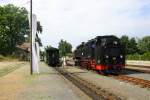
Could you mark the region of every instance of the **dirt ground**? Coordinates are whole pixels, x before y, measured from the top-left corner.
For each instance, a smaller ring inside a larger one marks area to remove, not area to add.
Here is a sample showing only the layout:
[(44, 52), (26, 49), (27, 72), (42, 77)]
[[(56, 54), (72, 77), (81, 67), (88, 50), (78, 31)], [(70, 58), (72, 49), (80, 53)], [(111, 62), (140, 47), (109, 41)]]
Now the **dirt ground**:
[[(11, 73), (8, 73), (7, 75), (0, 77), (0, 100), (14, 100), (16, 95), (18, 95), (16, 94), (20, 92), (19, 91), (24, 89), (25, 87), (26, 86), (22, 84), (22, 80), (21, 82), (23, 76), (21, 74), (19, 75), (16, 73), (21, 69), (17, 70)], [(1, 70), (0, 68), (1, 72), (2, 70), (10, 67), (14, 67), (23, 62), (0, 62), (0, 66)], [(28, 63), (27, 63), (23, 66), (28, 66)]]
[(21, 63), (22, 63), (24, 62), (12, 61), (14, 62), (4, 61), (2, 62), (0, 62), (0, 70), (7, 67), (17, 65)]
[[(59, 73), (53, 70), (55, 69), (50, 68), (44, 64), (45, 63), (40, 64), (40, 74), (30, 75), (30, 70), (29, 63), (25, 62), (21, 67), (14, 71), (4, 76), (0, 77), (0, 100), (91, 100), (90, 98), (79, 89), (73, 85), (67, 80), (63, 78), (58, 74)], [(12, 64), (14, 66), (15, 66), (19, 63), (18, 62), (14, 63), (15, 62), (12, 62), (8, 64), (5, 63), (3, 67)]]

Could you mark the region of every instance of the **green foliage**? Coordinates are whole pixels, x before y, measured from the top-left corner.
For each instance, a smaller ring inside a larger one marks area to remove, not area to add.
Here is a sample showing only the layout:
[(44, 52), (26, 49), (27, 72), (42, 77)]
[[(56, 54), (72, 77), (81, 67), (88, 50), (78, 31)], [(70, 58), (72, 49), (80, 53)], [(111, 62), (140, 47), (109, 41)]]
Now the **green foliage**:
[[(15, 6), (11, 4), (4, 6), (0, 6), (0, 54), (5, 55), (5, 56), (10, 55), (15, 51), (16, 45), (20, 44), (26, 41), (26, 40), (29, 41), (29, 31), (30, 33), (29, 28), (28, 13), (26, 9), (24, 8), (20, 8)], [(41, 25), (39, 21), (37, 23), (37, 33), (42, 33), (42, 29), (43, 30)], [(37, 37), (36, 40), (37, 41), (42, 45), (41, 41), (39, 37)], [(28, 37), (25, 39), (24, 35), (28, 35)]]
[(130, 55), (127, 55), (127, 59), (130, 60), (150, 60), (150, 52), (148, 52), (141, 55), (139, 54)]
[(62, 40), (59, 42), (59, 46), (58, 46), (61, 58), (62, 57), (68, 55), (66, 54), (73, 52), (71, 51), (72, 49), (72, 45), (66, 41)]
[(129, 44), (129, 40), (128, 36), (125, 35), (120, 38), (121, 42), (125, 47), (125, 53), (128, 54), (129, 50), (128, 51)]
[(10, 55), (15, 50), (15, 46), (18, 44), (23, 43), (21, 42), (25, 41), (24, 35), (29, 33), (28, 30), (29, 30), (27, 10), (24, 8), (20, 8), (16, 7), (13, 5), (10, 4), (2, 7), (0, 5), (0, 54), (6, 55)]
[(150, 60), (150, 52), (146, 52), (148, 53), (144, 53), (141, 58), (144, 60)]
[(126, 50), (127, 59), (132, 60), (150, 60), (150, 36), (146, 36), (141, 39), (140, 38), (137, 42), (135, 38), (128, 39), (130, 38), (127, 36), (122, 36), (121, 38), (121, 42), (124, 46), (125, 44)]
[(0, 55), (0, 61), (2, 61), (6, 59), (4, 56)]
[(17, 60), (15, 56), (6, 56), (0, 55), (0, 61), (16, 61)]
[(138, 47), (140, 51), (140, 53), (142, 53), (149, 52), (150, 50), (150, 36), (145, 36), (145, 37), (139, 40), (138, 43)]
[(137, 43), (135, 39), (136, 38), (132, 38), (129, 40), (128, 49), (128, 54), (133, 54), (138, 53), (138, 50)]
[(137, 54), (131, 55), (127, 55), (127, 59), (130, 60), (141, 60), (141, 55), (140, 55), (136, 53)]
[(134, 39), (136, 38), (133, 38), (129, 39), (129, 37), (124, 35), (124, 36), (121, 37), (121, 42), (124, 46), (125, 45), (126, 50), (126, 54), (133, 54), (138, 53), (138, 49), (136, 40)]

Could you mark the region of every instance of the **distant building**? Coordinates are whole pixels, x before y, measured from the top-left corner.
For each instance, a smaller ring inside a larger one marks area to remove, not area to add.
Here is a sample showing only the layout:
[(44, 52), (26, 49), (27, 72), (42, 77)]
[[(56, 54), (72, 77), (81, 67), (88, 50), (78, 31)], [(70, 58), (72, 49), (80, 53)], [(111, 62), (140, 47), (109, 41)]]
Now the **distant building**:
[(21, 45), (17, 45), (16, 48), (15, 54), (17, 57), (18, 58), (20, 59), (18, 60), (24, 60), (29, 61), (30, 59), (30, 43), (22, 43)]
[[(25, 42), (16, 46), (16, 51), (15, 49), (14, 55), (18, 57), (16, 58), (19, 58), (19, 60), (24, 60), (29, 61), (30, 59), (30, 50), (31, 46), (29, 42)], [(42, 43), (40, 38), (39, 38), (38, 34), (36, 34), (35, 39), (35, 45), (37, 46), (35, 46), (37, 50), (38, 56), (40, 59), (39, 48), (40, 47), (42, 47)]]

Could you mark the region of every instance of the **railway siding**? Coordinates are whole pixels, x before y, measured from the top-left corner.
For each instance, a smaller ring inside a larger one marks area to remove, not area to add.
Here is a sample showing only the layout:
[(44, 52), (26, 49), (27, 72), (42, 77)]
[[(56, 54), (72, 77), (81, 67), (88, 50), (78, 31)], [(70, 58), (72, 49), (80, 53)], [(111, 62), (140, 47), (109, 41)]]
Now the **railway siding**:
[(150, 74), (150, 67), (148, 66), (144, 66), (140, 65), (136, 66), (138, 65), (126, 65), (125, 69), (128, 70), (135, 71), (139, 72), (146, 73)]
[(134, 60), (127, 60), (126, 63), (126, 69), (128, 70), (137, 71), (150, 74), (150, 61), (142, 61), (138, 60), (140, 61)]
[(126, 63), (128, 65), (134, 65), (145, 66), (149, 66), (150, 68), (150, 61), (142, 61), (138, 60), (140, 61), (134, 60), (127, 60)]
[(110, 76), (112, 77), (119, 80), (132, 83), (135, 85), (140, 85), (141, 87), (148, 88), (150, 89), (150, 81), (148, 80), (146, 80), (134, 77), (124, 75), (120, 75), (118, 76)]
[(85, 80), (74, 74), (77, 72), (73, 73), (70, 73), (66, 70), (63, 68), (57, 68), (55, 69), (59, 72), (65, 77), (73, 83), (83, 91), (87, 94), (94, 100), (121, 100), (121, 97), (117, 96), (119, 95), (114, 95), (114, 94), (104, 90), (104, 89), (101, 88), (96, 86), (97, 85), (93, 84), (87, 80)]
[(84, 70), (73, 67), (68, 67), (66, 70), (71, 73), (73, 73), (79, 77), (90, 82), (95, 85), (102, 88), (103, 89), (110, 92), (111, 93), (115, 93), (117, 95), (122, 97), (122, 99), (126, 99), (139, 100), (149, 100), (150, 98), (150, 90), (146, 88), (142, 88), (136, 85), (135, 85), (128, 83), (117, 80), (113, 78), (99, 75), (99, 74)]
[(142, 70), (138, 71), (133, 70), (129, 69), (131, 70), (125, 70), (123, 71), (123, 75), (127, 75), (128, 76), (142, 79), (147, 80), (149, 80), (150, 82), (150, 74), (143, 72), (140, 71)]

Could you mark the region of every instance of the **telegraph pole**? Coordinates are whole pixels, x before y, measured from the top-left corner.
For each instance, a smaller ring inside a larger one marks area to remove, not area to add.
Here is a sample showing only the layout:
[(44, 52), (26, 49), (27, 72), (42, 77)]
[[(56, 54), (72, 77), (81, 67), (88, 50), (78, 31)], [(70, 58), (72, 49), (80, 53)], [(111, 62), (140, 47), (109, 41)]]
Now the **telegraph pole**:
[(30, 0), (30, 73), (32, 76), (33, 72), (32, 59), (33, 58), (32, 55), (32, 0)]

